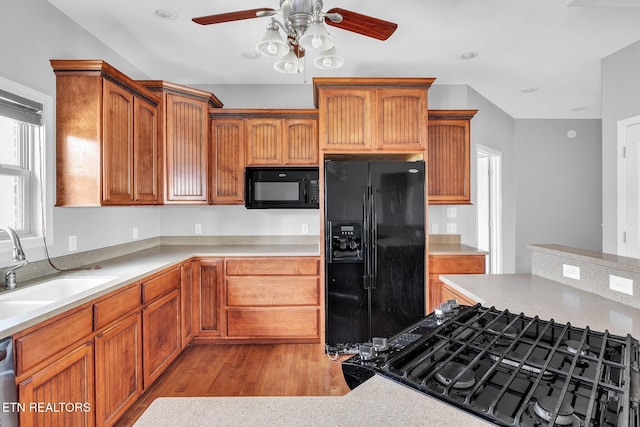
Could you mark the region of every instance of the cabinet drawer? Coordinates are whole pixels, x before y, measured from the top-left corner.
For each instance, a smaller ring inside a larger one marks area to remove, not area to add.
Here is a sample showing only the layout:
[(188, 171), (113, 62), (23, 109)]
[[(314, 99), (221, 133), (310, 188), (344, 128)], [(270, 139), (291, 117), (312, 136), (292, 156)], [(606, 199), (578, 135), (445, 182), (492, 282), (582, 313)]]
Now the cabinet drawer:
[(452, 256), (442, 255), (438, 255), (436, 256), (429, 256), (429, 274), (481, 274), (485, 273), (485, 255), (479, 255)]
[(98, 330), (114, 321), (119, 319), (128, 313), (137, 309), (140, 305), (140, 288), (138, 283), (121, 291), (114, 292), (114, 294), (99, 302), (94, 304), (93, 308), (94, 316), (94, 330)]
[(319, 275), (319, 258), (313, 257), (306, 258), (286, 257), (267, 257), (265, 258), (235, 259), (227, 259), (226, 268), (226, 275), (248, 275), (252, 276), (263, 275)]
[(232, 276), (227, 279), (227, 305), (232, 306), (280, 306), (303, 305), (319, 305), (319, 294), (318, 279), (312, 276), (292, 277), (264, 276)]
[(181, 281), (180, 269), (176, 268), (147, 281), (142, 283), (142, 303), (145, 304), (175, 289), (179, 288)]
[(93, 333), (92, 311), (92, 307), (90, 306), (53, 322), (34, 331), (16, 339), (16, 351), (17, 355), (16, 359), (17, 375), (21, 375), (30, 369), (44, 362), (52, 356), (79, 341), (87, 338)]
[(314, 338), (319, 336), (319, 310), (315, 308), (264, 308), (242, 309), (231, 309), (227, 311), (228, 337), (265, 337), (274, 338), (307, 337)]

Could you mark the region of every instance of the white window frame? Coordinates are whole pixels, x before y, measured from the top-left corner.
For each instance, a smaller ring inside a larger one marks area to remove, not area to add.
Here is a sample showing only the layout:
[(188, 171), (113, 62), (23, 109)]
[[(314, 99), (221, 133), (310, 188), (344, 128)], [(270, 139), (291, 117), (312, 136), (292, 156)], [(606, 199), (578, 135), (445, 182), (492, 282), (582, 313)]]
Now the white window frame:
[[(52, 201), (54, 181), (53, 177), (54, 151), (53, 97), (4, 78), (0, 76), (0, 89), (5, 91), (36, 102), (42, 105), (42, 124), (40, 128), (40, 147), (32, 147), (30, 154), (33, 171), (31, 175), (34, 179), (25, 180), (25, 185), (31, 185), (31, 197), (25, 201), (24, 209), (30, 209), (30, 230), (28, 234), (20, 237), (21, 243), (24, 249), (44, 247), (44, 233), (46, 233), (46, 240), (48, 245), (53, 244), (53, 234), (51, 228), (53, 213), (53, 205)], [(0, 239), (0, 266), (9, 265), (11, 258), (12, 246), (5, 233), (1, 233)]]

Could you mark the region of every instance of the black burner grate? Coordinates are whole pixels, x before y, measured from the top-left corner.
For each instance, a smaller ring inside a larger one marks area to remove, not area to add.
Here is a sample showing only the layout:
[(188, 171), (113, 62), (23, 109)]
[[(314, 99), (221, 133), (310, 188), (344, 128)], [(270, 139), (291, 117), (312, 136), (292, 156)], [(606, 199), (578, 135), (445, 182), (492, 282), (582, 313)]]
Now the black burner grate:
[(422, 337), (390, 357), (381, 368), (383, 373), (403, 383), (499, 424), (519, 426), (552, 425), (596, 426), (638, 426), (638, 404), (632, 400), (632, 379), (637, 380), (638, 356), (638, 342), (630, 336), (625, 337), (574, 327), (570, 324), (561, 324), (476, 305), (465, 309), (430, 334)]

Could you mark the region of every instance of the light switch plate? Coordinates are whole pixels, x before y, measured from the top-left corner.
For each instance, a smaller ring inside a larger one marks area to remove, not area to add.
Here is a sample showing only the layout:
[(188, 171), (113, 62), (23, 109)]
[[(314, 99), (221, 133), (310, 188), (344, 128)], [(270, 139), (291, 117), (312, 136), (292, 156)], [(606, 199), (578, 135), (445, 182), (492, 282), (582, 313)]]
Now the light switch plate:
[(563, 276), (569, 278), (577, 280), (580, 280), (580, 267), (567, 264), (563, 264)]
[(624, 293), (629, 295), (633, 295), (633, 280), (613, 275), (609, 275), (609, 285), (610, 289), (619, 292)]
[(77, 249), (77, 236), (75, 235), (70, 235), (68, 238), (68, 248), (70, 252), (78, 250)]
[(456, 233), (457, 231), (457, 227), (456, 223), (447, 223), (446, 228), (447, 233), (451, 234), (452, 233)]
[(450, 218), (458, 217), (457, 216), (457, 208), (453, 207), (448, 207), (446, 210), (446, 216)]

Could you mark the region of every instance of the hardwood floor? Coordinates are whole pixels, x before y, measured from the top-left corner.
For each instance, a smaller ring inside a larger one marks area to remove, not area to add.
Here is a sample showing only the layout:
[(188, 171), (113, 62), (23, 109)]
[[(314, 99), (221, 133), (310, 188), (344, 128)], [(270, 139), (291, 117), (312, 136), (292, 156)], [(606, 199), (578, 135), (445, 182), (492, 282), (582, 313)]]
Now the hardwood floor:
[(299, 396), (344, 395), (349, 391), (342, 375), (341, 361), (349, 356), (344, 356), (335, 361), (330, 360), (317, 344), (238, 344), (234, 345), (194, 345), (186, 348), (176, 361), (166, 371), (137, 401), (120, 419), (115, 425), (119, 427), (131, 426), (157, 397), (237, 396)]

